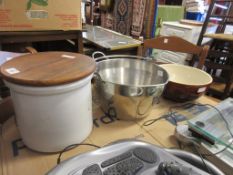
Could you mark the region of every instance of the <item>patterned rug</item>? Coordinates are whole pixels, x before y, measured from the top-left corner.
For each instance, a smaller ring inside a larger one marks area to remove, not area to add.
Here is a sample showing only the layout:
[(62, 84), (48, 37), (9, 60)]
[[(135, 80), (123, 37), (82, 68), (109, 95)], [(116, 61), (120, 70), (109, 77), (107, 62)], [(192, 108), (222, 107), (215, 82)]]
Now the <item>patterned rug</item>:
[(155, 31), (156, 27), (155, 24), (156, 26), (156, 20), (158, 4), (158, 0), (146, 0), (146, 5), (144, 17), (143, 26), (143, 35), (145, 39), (153, 38), (154, 36)]
[(115, 31), (119, 32), (126, 35), (130, 35), (131, 30), (132, 18), (132, 7), (133, 1), (131, 0), (116, 0), (114, 6), (114, 10), (113, 15), (115, 19), (114, 22), (114, 27)]
[(133, 0), (133, 14), (132, 25), (131, 34), (134, 36), (138, 36), (138, 38), (141, 34), (143, 26), (144, 14), (146, 5), (146, 1), (144, 0)]
[(101, 26), (121, 33), (126, 35), (130, 35), (137, 36), (143, 35), (145, 39), (152, 38), (154, 37), (154, 33), (155, 29), (158, 1), (159, 0), (115, 0), (114, 7), (113, 11), (101, 12)]
[(114, 30), (114, 18), (112, 13), (110, 12), (101, 12), (101, 26), (108, 29), (113, 30)]

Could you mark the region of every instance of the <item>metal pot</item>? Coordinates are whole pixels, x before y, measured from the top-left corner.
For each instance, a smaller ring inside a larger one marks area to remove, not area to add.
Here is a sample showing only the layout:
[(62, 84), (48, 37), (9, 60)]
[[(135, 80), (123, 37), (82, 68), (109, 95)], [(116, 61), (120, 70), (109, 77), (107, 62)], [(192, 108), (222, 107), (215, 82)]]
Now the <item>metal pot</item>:
[(122, 55), (112, 55), (108, 56), (103, 56), (96, 59), (97, 64), (97, 68), (94, 77), (94, 85), (97, 95), (99, 99), (100, 105), (103, 111), (111, 116), (114, 116), (120, 119), (127, 120), (137, 119), (145, 117), (149, 114), (155, 101), (160, 97), (168, 80), (168, 73), (164, 69), (145, 58), (136, 56)]

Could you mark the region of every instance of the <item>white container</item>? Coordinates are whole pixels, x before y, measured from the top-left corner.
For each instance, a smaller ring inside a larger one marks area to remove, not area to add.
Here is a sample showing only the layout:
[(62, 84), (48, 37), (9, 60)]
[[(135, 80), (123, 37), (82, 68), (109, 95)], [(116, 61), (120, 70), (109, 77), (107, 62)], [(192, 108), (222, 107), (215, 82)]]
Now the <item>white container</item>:
[(48, 87), (30, 87), (13, 84), (5, 81), (6, 85), (11, 89), (11, 94), (17, 117), (16, 118), (17, 124), (24, 142), (28, 147), (34, 150), (44, 152), (55, 152), (60, 151), (69, 145), (76, 143), (80, 143), (88, 137), (92, 129), (92, 109), (91, 82), (92, 74), (91, 76), (73, 83), (65, 85)]
[[(161, 27), (160, 35), (165, 36), (176, 36), (188, 41), (194, 44), (196, 44), (198, 40), (202, 27), (203, 26), (198, 26), (186, 24), (182, 24), (176, 21), (165, 21), (167, 22), (163, 22), (162, 29)], [(192, 59), (192, 55), (191, 54), (172, 52), (164, 50), (156, 50), (155, 54), (156, 53), (157, 53), (156, 58), (159, 60), (157, 61), (162, 61), (166, 60), (169, 62), (171, 62), (181, 64), (188, 65), (189, 61)], [(212, 25), (208, 27), (207, 28), (207, 33), (214, 33), (216, 30), (217, 25)], [(202, 45), (208, 42), (210, 39), (205, 38), (202, 43)]]
[[(45, 58), (46, 54), (45, 53), (36, 55), (23, 56), (19, 62), (20, 57), (6, 63), (0, 68), (6, 85), (10, 88), (16, 116), (16, 121), (23, 141), (27, 147), (40, 152), (57, 152), (72, 144), (80, 143), (86, 139), (90, 133), (93, 125), (92, 112), (91, 78), (92, 78), (95, 67), (95, 63), (91, 58), (78, 54), (73, 54), (65, 53), (67, 58), (65, 58), (63, 53), (56, 52), (54, 53), (49, 53), (49, 59)], [(31, 75), (31, 74), (38, 66), (44, 71)], [(60, 69), (66, 64), (69, 70)], [(61, 67), (55, 67), (62, 62)], [(13, 66), (16, 71), (11, 71)], [(57, 69), (51, 70), (51, 66)], [(77, 64), (77, 71), (74, 64)], [(31, 64), (27, 64), (29, 60)], [(43, 58), (45, 60), (39, 60)], [(32, 65), (35, 65), (32, 69)]]
[[(163, 22), (163, 24), (160, 33), (163, 36), (175, 36), (180, 37), (194, 44), (196, 44), (200, 34), (202, 27), (203, 26), (198, 26), (186, 24), (182, 24), (178, 22), (174, 21), (173, 22), (169, 21), (165, 21), (167, 22)], [(214, 33), (216, 30), (217, 25), (212, 25), (207, 28), (207, 33)], [(202, 45), (203, 44), (207, 43), (210, 39), (207, 40), (203, 41)]]

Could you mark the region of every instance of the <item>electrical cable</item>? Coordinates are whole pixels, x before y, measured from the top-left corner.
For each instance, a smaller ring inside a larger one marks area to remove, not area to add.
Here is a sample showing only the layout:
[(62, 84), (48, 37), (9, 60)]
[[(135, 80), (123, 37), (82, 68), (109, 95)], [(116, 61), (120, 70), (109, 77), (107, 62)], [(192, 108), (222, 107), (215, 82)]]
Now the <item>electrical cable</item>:
[(212, 105), (208, 104), (197, 104), (195, 105), (204, 106), (209, 106), (216, 110), (221, 118), (224, 122), (228, 131), (229, 131), (229, 133), (233, 139), (233, 134), (227, 121), (220, 110), (216, 107)]
[[(233, 135), (232, 131), (230, 129), (229, 125), (227, 121), (221, 112), (218, 108), (212, 105), (208, 104), (190, 103), (185, 103), (185, 104), (173, 106), (169, 108), (170, 113), (166, 116), (162, 116), (158, 118), (149, 120), (143, 123), (143, 126), (147, 126), (151, 125), (160, 120), (165, 119), (169, 117), (171, 117), (175, 122), (177, 125), (177, 121), (173, 115), (174, 115), (173, 109), (176, 108), (183, 108), (188, 109), (196, 105), (199, 106), (209, 106), (217, 111), (220, 117), (221, 117), (225, 124), (227, 129), (229, 132), (232, 138), (233, 138)], [(194, 144), (193, 145), (195, 149), (195, 150), (201, 159), (208, 172), (211, 174), (211, 171), (206, 164), (204, 160), (203, 156), (211, 156), (216, 155), (223, 152), (233, 144), (233, 139), (232, 140), (232, 141), (221, 150), (215, 153), (211, 154), (204, 154), (200, 153)], [(82, 143), (84, 144), (73, 144), (66, 147), (60, 152), (58, 157), (57, 160), (57, 164), (59, 164), (61, 160), (61, 157), (64, 152), (69, 150), (75, 147), (80, 146), (91, 146), (96, 148), (100, 148), (99, 146), (92, 144), (86, 143)]]
[[(233, 139), (233, 133), (232, 132), (227, 121), (220, 110), (216, 107), (212, 105), (208, 104), (193, 103), (194, 105), (201, 106), (207, 106), (211, 107), (211, 108), (216, 110), (219, 115), (224, 122), (228, 131), (232, 138)], [(201, 154), (204, 156), (211, 156), (219, 154), (223, 152), (233, 144), (233, 140), (232, 139), (232, 141), (221, 150), (215, 153), (209, 154)]]
[(61, 151), (60, 152), (57, 159), (57, 164), (60, 164), (62, 154), (66, 151), (73, 149), (74, 147), (83, 146), (91, 146), (96, 148), (100, 148), (102, 147), (92, 144), (86, 143), (82, 143), (80, 144), (73, 144), (66, 147)]
[(215, 153), (211, 154), (201, 154), (204, 156), (211, 156), (219, 154), (223, 152), (233, 144), (233, 134), (227, 121), (220, 110), (216, 107), (212, 105), (208, 104), (197, 104), (195, 105), (202, 106), (209, 106), (217, 111), (219, 115), (224, 122), (228, 131), (232, 138), (232, 141), (228, 144), (221, 150)]
[(166, 119), (170, 117), (174, 120), (175, 125), (177, 126), (178, 121), (176, 119), (174, 115), (176, 113), (172, 111), (174, 110), (172, 109), (177, 108), (184, 108), (182, 107), (186, 108), (190, 108), (194, 106), (196, 104), (192, 103), (183, 103), (185, 104), (177, 105), (173, 106), (169, 108), (169, 112), (167, 116), (162, 116), (158, 118), (148, 120), (143, 123), (143, 126), (147, 126), (151, 125), (156, 122), (162, 119)]
[(143, 126), (147, 126), (151, 125), (156, 122), (163, 119), (166, 119), (167, 116), (161, 116), (161, 117), (154, 119), (148, 120), (143, 123)]
[(198, 154), (202, 161), (204, 166), (205, 166), (206, 169), (208, 173), (213, 174), (212, 172), (206, 164), (204, 159), (202, 155), (197, 148), (195, 144), (192, 144), (193, 148), (194, 148), (196, 153)]
[(221, 150), (215, 153), (209, 154), (201, 154), (204, 156), (211, 156), (219, 154), (223, 152), (233, 144), (233, 140)]
[(152, 119), (147, 121), (143, 123), (143, 126), (147, 126), (151, 125), (156, 122), (162, 119), (168, 119), (166, 118), (170, 117), (174, 120), (176, 125), (177, 125), (177, 121), (174, 116), (173, 116), (175, 112), (172, 110), (176, 108), (181, 108), (188, 109), (195, 106), (208, 106), (216, 110), (221, 118), (224, 122), (226, 126), (226, 127), (232, 138), (232, 141), (221, 150), (215, 153), (211, 154), (201, 154), (204, 156), (211, 156), (219, 154), (223, 152), (233, 144), (233, 134), (227, 121), (224, 117), (221, 111), (216, 107), (212, 105), (208, 104), (192, 103), (183, 103), (185, 104), (177, 105), (173, 106), (169, 108), (170, 113), (166, 116), (163, 116), (156, 119)]

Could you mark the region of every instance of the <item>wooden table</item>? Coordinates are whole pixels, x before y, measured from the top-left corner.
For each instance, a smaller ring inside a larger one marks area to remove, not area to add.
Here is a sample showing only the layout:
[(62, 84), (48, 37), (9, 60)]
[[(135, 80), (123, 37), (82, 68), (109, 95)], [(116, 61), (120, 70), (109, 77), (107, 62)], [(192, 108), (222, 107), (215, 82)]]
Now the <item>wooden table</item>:
[[(93, 123), (94, 125), (92, 133), (89, 136), (83, 143), (90, 143), (98, 145), (103, 146), (109, 143), (117, 140), (122, 139), (132, 138), (142, 140), (154, 144), (167, 148), (178, 148), (177, 143), (173, 135), (175, 126), (165, 120), (161, 120), (149, 126), (143, 126), (144, 122), (151, 119), (160, 117), (162, 115), (167, 113), (170, 106), (176, 105), (178, 104), (173, 102), (161, 99), (160, 103), (154, 106), (153, 110), (150, 115), (142, 120), (138, 121), (120, 121), (115, 118), (110, 118), (106, 116), (99, 110), (99, 106), (95, 104), (93, 106), (94, 113), (93, 118), (94, 118)], [(0, 138), (2, 144), (0, 144), (1, 150), (0, 154), (3, 160), (2, 166), (4, 175), (22, 174), (27, 175), (32, 175), (30, 174), (38, 175), (43, 174), (49, 170), (56, 165), (56, 161), (58, 154), (44, 154), (32, 151), (23, 146), (21, 139), (19, 141), (20, 135), (16, 126), (13, 118), (12, 118), (5, 123), (2, 128), (2, 134)], [(95, 148), (82, 146), (71, 150), (63, 154), (62, 159), (63, 160), (75, 155), (92, 150)], [(210, 98), (204, 96), (196, 101), (205, 104), (217, 105), (216, 101)]]
[(132, 55), (133, 54), (136, 55), (138, 51), (138, 47), (141, 46), (142, 42), (133, 38), (108, 29), (106, 29), (100, 26), (86, 25), (83, 34), (83, 39), (91, 43), (97, 47), (96, 50), (102, 51), (106, 53), (107, 52), (112, 54), (113, 53), (119, 53), (117, 54), (128, 53), (128, 55), (130, 50)]
[(231, 34), (218, 33), (210, 34), (206, 33), (208, 34), (204, 34), (205, 37), (209, 37), (209, 38), (221, 40), (228, 41), (233, 41), (233, 35)]
[(83, 48), (82, 31), (78, 31), (73, 30), (75, 31), (42, 31), (14, 32), (0, 32), (0, 50), (2, 50), (2, 44), (17, 43), (31, 42), (48, 41), (68, 40), (70, 39), (74, 40), (77, 48), (77, 52), (82, 53), (83, 53)]
[[(0, 68), (2, 64), (11, 59), (18, 56), (22, 55), (24, 53), (18, 53), (8, 52), (0, 51)], [(1, 74), (0, 77), (0, 97), (4, 98), (5, 97), (9, 96), (10, 94), (9, 90), (8, 89), (4, 84), (2, 78)], [(0, 115), (1, 117), (1, 113)]]

